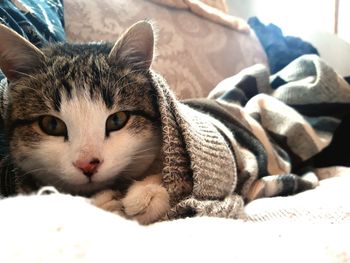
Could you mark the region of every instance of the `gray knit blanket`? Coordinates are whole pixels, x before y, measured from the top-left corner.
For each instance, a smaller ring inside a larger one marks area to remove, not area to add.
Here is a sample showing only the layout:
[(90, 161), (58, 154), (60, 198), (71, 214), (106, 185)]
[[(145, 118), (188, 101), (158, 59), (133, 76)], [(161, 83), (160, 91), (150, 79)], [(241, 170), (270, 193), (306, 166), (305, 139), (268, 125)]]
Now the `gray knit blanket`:
[[(297, 59), (275, 75), (270, 76), (268, 69), (261, 65), (256, 65), (243, 70), (238, 74), (219, 83), (206, 99), (179, 101), (174, 95), (162, 77), (153, 72), (153, 86), (157, 94), (163, 134), (163, 183), (170, 195), (171, 208), (164, 220), (200, 215), (230, 218), (244, 218), (244, 205), (257, 198), (293, 194), (316, 187), (318, 183), (318, 179), (314, 172), (313, 158), (329, 145), (336, 130), (350, 104), (350, 87), (337, 73), (318, 57), (313, 55), (307, 55)], [(2, 194), (10, 193), (12, 188), (16, 188), (14, 176), (4, 168), (0, 175), (0, 187)]]
[(314, 172), (313, 157), (317, 155), (330, 144), (334, 133), (350, 105), (350, 86), (336, 72), (317, 56), (307, 54), (297, 59), (275, 75), (270, 76), (268, 69), (261, 65), (256, 65), (243, 70), (238, 74), (221, 82), (206, 98), (179, 102), (172, 94), (163, 80), (155, 75), (155, 85), (158, 95), (163, 128), (163, 152), (164, 156), (163, 182), (170, 195), (172, 208), (165, 219), (171, 219), (197, 215), (230, 218), (245, 218), (243, 211), (244, 205), (257, 198), (293, 194), (316, 187), (318, 183), (318, 179)]

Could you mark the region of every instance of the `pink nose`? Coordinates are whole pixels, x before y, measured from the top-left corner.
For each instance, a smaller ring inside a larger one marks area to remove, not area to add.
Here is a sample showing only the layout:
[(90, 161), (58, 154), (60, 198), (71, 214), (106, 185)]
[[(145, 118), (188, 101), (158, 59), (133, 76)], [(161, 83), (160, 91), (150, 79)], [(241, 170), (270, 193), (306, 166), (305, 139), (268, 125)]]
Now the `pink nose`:
[(99, 159), (95, 158), (93, 158), (89, 161), (85, 160), (78, 160), (73, 163), (74, 166), (83, 172), (84, 175), (90, 178), (94, 174), (96, 173), (98, 168), (101, 164), (102, 163)]

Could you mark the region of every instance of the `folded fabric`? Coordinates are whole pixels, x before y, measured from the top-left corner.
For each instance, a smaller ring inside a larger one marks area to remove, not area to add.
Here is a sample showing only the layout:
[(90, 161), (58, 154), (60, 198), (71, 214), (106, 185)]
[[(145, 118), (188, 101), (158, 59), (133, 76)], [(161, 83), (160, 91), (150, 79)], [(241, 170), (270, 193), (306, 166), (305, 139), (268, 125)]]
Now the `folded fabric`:
[(271, 72), (275, 73), (282, 69), (295, 59), (305, 54), (314, 54), (318, 55), (317, 49), (307, 42), (297, 37), (289, 36), (284, 36), (281, 29), (277, 26), (273, 24), (265, 25), (256, 17), (252, 17), (248, 19), (248, 23), (255, 32), (261, 43), (267, 55)]
[(224, 13), (228, 13), (229, 10), (228, 7), (226, 0), (202, 0), (200, 1), (210, 6), (218, 9), (224, 12)]
[(350, 193), (348, 189), (350, 185), (350, 167), (328, 167), (315, 170), (319, 178), (327, 177), (320, 181), (320, 185), (313, 190), (307, 191), (291, 196), (284, 197), (264, 198), (256, 200), (250, 203), (244, 208), (247, 216), (247, 222), (269, 222), (273, 224), (293, 223), (294, 226), (301, 223), (325, 225), (350, 223), (350, 205), (348, 201), (350, 197)]
[(10, 1), (0, 1), (0, 22), (13, 29), (18, 33), (27, 39), (36, 46), (41, 47), (48, 42), (58, 42), (66, 40), (65, 39), (63, 9), (63, 1), (61, 0), (40, 1), (32, 0), (14, 0)]
[(346, 80), (350, 85), (350, 76), (347, 76), (343, 78)]
[[(176, 100), (160, 77), (155, 76), (155, 87), (158, 93), (159, 103), (163, 129), (164, 183), (170, 194), (173, 208), (166, 219), (184, 217), (191, 215), (206, 215), (222, 217), (241, 218), (245, 216), (242, 212), (243, 203), (262, 197), (294, 193), (315, 187), (318, 182), (309, 161), (328, 146), (336, 129), (341, 121), (344, 105), (350, 105), (350, 87), (326, 64), (318, 56), (308, 55), (295, 60), (282, 71), (271, 77), (271, 81), (277, 78), (286, 79), (286, 84), (280, 86), (276, 89), (271, 88), (268, 70), (260, 64), (244, 70), (239, 74), (220, 83), (210, 94), (207, 100), (193, 100), (183, 103)], [(327, 111), (329, 103), (339, 103), (339, 105)]]
[(150, 0), (152, 2), (170, 7), (184, 9), (188, 9), (195, 14), (214, 22), (231, 28), (244, 33), (250, 33), (250, 27), (243, 19), (227, 14), (227, 7), (224, 1), (218, 1), (208, 0), (204, 1), (196, 0)]
[[(63, 0), (38, 1), (36, 0), (11, 0), (6, 1), (0, 1), (0, 23), (5, 25), (12, 29), (38, 47), (41, 47), (48, 42), (60, 42), (65, 40), (63, 8)], [(4, 78), (0, 70), (0, 79)]]
[[(276, 75), (269, 76), (268, 69), (261, 65), (255, 65), (220, 83), (210, 94), (208, 98), (181, 102), (174, 95), (163, 78), (152, 71), (152, 84), (157, 95), (163, 135), (162, 155), (163, 163), (163, 184), (170, 196), (171, 209), (163, 220), (199, 215), (233, 218), (245, 218), (244, 205), (257, 198), (297, 193), (317, 186), (319, 180), (313, 172), (314, 167), (310, 161), (329, 145), (335, 130), (339, 125), (344, 114), (344, 105), (350, 106), (350, 86), (316, 55), (305, 55), (294, 61)], [(15, 178), (16, 171), (4, 164), (1, 174), (0, 189), (5, 193), (9, 193), (12, 187), (16, 188), (21, 182)], [(275, 84), (273, 89), (270, 85), (270, 81)]]

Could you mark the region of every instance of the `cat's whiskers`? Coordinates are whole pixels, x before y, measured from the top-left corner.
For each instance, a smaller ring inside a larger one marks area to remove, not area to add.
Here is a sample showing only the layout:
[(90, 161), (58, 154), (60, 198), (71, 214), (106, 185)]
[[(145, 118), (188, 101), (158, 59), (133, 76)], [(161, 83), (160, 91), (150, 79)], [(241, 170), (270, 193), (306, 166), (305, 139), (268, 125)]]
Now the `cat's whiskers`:
[(28, 86), (22, 86), (18, 85), (18, 87), (21, 87), (26, 90), (33, 92), (35, 94), (36, 94), (41, 97), (43, 95), (41, 91), (38, 90)]
[(7, 168), (12, 166), (15, 164), (13, 162), (7, 161), (2, 163), (1, 162), (0, 169), (2, 169)]
[(125, 88), (135, 84), (139, 84), (139, 82), (137, 81), (133, 81), (135, 82), (130, 82), (121, 87), (120, 86), (120, 90), (124, 89)]
[(16, 73), (23, 76), (33, 79), (37, 81), (38, 79), (35, 77), (29, 74), (15, 70), (12, 70), (12, 72)]
[[(138, 69), (136, 70), (131, 70), (129, 71), (118, 79), (113, 85), (112, 89), (114, 89), (118, 86), (116, 85), (119, 85), (121, 81), (129, 75), (132, 74), (144, 71), (143, 69)], [(138, 82), (132, 82), (134, 84)]]
[(129, 162), (129, 164), (124, 167), (121, 170), (119, 166), (118, 168), (115, 172), (115, 174), (118, 174), (118, 178), (121, 176), (127, 176), (127, 177), (131, 176), (135, 176), (135, 171), (136, 173), (139, 169), (138, 163), (141, 161), (143, 161), (146, 159), (155, 159), (156, 155), (151, 153), (147, 154), (143, 154), (139, 153), (140, 154), (135, 154), (129, 157), (128, 156)]
[(54, 177), (56, 178), (49, 183), (58, 188), (62, 188), (66, 185), (67, 185), (63, 179), (63, 178), (58, 177)]
[(43, 171), (48, 171), (48, 169), (46, 168), (35, 168), (37, 169), (33, 169), (26, 172), (20, 175), (23, 177), (29, 174), (30, 174)]
[(123, 168), (120, 172), (119, 170), (119, 175), (117, 176), (122, 176), (128, 178), (132, 177), (133, 175), (134, 177), (135, 169), (136, 168), (132, 168), (128, 166), (128, 167)]
[(147, 153), (138, 153), (134, 154), (131, 156), (129, 157), (132, 158), (133, 160), (140, 159), (148, 157), (152, 157), (155, 156), (155, 153), (149, 153), (145, 152)]
[(27, 175), (32, 174), (43, 171), (48, 171), (48, 169), (44, 168), (35, 168), (37, 169), (32, 169), (27, 171), (24, 173), (22, 173), (17, 176), (16, 176), (15, 180), (16, 178), (16, 183), (20, 183)]
[(131, 70), (129, 71), (118, 79), (117, 80), (115, 84), (117, 84), (126, 77), (131, 74), (141, 72), (145, 70), (142, 69), (134, 69), (136, 70)]
[(135, 154), (142, 153), (146, 152), (153, 151), (159, 148), (160, 147), (154, 146), (153, 147), (143, 148), (138, 150), (133, 153)]
[[(148, 148), (143, 148), (132, 153), (134, 154), (129, 158), (134, 158), (132, 157), (138, 158), (142, 158), (144, 156), (148, 156), (143, 153), (146, 153), (153, 152), (149, 154), (149, 156), (153, 156), (155, 155), (154, 151), (158, 149), (158, 147), (150, 147)], [(106, 157), (108, 158), (104, 158), (104, 161), (114, 161), (114, 158), (110, 158)]]

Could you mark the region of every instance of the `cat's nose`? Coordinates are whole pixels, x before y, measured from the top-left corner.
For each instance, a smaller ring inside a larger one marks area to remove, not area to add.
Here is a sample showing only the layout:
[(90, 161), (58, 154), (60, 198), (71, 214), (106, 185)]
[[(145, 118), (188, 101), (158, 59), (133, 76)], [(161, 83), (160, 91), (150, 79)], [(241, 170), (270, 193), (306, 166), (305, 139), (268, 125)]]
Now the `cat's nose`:
[(103, 162), (99, 159), (97, 158), (93, 158), (90, 160), (78, 160), (73, 163), (74, 166), (83, 172), (84, 175), (90, 178), (91, 177), (96, 173), (98, 168), (101, 164)]

